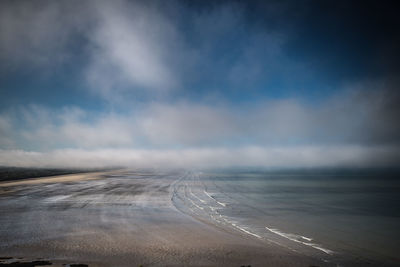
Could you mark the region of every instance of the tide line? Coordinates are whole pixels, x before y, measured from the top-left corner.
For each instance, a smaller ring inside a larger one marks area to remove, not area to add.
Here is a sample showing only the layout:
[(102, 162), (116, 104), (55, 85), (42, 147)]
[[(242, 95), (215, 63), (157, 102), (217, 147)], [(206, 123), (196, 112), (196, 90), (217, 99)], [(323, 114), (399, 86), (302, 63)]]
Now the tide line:
[(301, 238), (306, 240), (308, 241), (312, 241), (312, 238), (310, 238), (298, 235), (293, 234), (289, 234), (282, 232), (277, 229), (266, 227), (265, 227), (267, 230), (273, 233), (290, 240), (295, 242), (300, 243), (304, 245), (312, 247), (318, 250), (322, 251), (327, 254), (330, 255), (334, 254), (335, 253), (331, 250), (324, 248), (319, 245), (314, 243), (310, 243), (299, 240), (296, 238)]
[(208, 197), (212, 199), (220, 205), (224, 207), (226, 207), (226, 204), (218, 201), (219, 200), (217, 200), (207, 192), (204, 190), (204, 192)]

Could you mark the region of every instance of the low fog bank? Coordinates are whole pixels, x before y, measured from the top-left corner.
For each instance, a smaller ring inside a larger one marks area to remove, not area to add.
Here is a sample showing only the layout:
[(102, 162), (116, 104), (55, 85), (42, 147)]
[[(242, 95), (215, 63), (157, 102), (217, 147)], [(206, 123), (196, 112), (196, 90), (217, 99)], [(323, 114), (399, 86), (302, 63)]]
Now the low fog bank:
[(306, 168), (310, 167), (319, 168), (345, 167), (358, 168), (382, 168), (399, 166), (400, 148), (391, 146), (308, 146), (286, 147), (254, 147), (230, 148), (213, 148), (153, 150), (105, 149), (90, 150), (72, 149), (63, 149), (46, 152), (38, 152), (19, 150), (0, 150), (0, 166), (31, 167), (62, 168), (102, 168), (119, 166), (133, 168), (209, 168), (242, 167), (287, 168)]
[(398, 118), (399, 110), (396, 104), (400, 98), (392, 89), (363, 91), (353, 89), (336, 94), (317, 104), (312, 104), (296, 99), (286, 99), (263, 101), (259, 103), (225, 104), (218, 102), (213, 105), (185, 101), (174, 103), (162, 103), (156, 102), (146, 105), (135, 111), (115, 112), (91, 112), (75, 106), (69, 106), (53, 109), (38, 105), (31, 105), (0, 111), (0, 149), (32, 151), (52, 151), (60, 149), (83, 149), (87, 150), (108, 149), (137, 149), (160, 150), (181, 148), (186, 149), (232, 147), (284, 147), (293, 146), (296, 152), (296, 146), (328, 147), (359, 146), (366, 147), (399, 146), (400, 142)]

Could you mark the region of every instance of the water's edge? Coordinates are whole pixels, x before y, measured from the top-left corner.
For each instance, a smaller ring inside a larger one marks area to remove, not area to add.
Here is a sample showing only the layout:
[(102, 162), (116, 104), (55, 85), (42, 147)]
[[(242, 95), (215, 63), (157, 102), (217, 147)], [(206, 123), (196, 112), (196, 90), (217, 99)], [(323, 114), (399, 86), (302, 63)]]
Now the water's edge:
[(236, 204), (234, 200), (225, 198), (216, 188), (210, 188), (201, 178), (202, 173), (196, 172), (188, 172), (171, 184), (172, 192), (171, 200), (175, 207), (182, 212), (191, 216), (196, 219), (213, 225), (219, 227), (225, 228), (237, 233), (247, 235), (259, 241), (276, 245), (294, 252), (308, 256), (315, 257), (325, 262), (331, 262), (335, 252), (319, 244), (313, 243), (313, 238), (291, 233), (285, 233), (277, 229), (265, 225), (262, 230), (260, 227), (250, 225), (238, 218), (228, 215), (234, 213)]

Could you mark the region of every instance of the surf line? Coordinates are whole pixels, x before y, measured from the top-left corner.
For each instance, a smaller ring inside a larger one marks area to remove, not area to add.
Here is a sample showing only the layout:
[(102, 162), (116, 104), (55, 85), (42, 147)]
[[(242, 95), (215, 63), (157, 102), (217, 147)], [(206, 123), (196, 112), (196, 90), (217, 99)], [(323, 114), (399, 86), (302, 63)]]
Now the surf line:
[(194, 206), (202, 210), (204, 210), (204, 208), (199, 206), (200, 205), (197, 205), (194, 201), (189, 198), (187, 198)]
[(193, 193), (193, 192), (190, 188), (190, 191), (191, 195), (192, 195), (202, 203), (204, 204), (207, 202), (205, 201), (202, 199), (201, 199)]
[(260, 239), (262, 238), (261, 236), (251, 232), (239, 226), (234, 223), (231, 223), (231, 225), (232, 225), (238, 229), (248, 234), (256, 237)]
[(325, 253), (329, 255), (333, 255), (334, 253), (334, 252), (328, 249), (322, 247), (317, 244), (313, 243), (308, 243), (297, 239), (294, 237), (299, 237), (308, 241), (312, 241), (312, 238), (310, 238), (298, 235), (290, 234), (288, 234), (281, 232), (277, 229), (269, 228), (270, 227), (265, 227), (267, 230), (273, 233), (290, 240), (295, 242), (300, 243), (307, 246), (310, 246)]
[(204, 189), (204, 192), (207, 196), (215, 201), (220, 205), (224, 207), (226, 207), (226, 204), (218, 201), (219, 200), (217, 200), (206, 191)]
[[(260, 239), (262, 239), (263, 238), (259, 235), (252, 232), (251, 232), (243, 227), (239, 226), (236, 222), (228, 220), (223, 216), (220, 214), (218, 214), (220, 218), (226, 222), (226, 223), (243, 232), (249, 235), (256, 237)], [(216, 221), (220, 223), (221, 223), (221, 221), (217, 219), (211, 214), (210, 216)]]

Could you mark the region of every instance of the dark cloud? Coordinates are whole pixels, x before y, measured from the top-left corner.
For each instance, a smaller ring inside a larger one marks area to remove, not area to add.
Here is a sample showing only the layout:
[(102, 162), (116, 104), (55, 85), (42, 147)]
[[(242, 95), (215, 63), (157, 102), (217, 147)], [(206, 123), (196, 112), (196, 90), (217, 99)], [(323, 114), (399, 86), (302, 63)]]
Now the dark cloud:
[[(36, 68), (42, 66), (51, 68), (58, 64), (65, 62), (68, 58), (72, 56), (74, 51), (70, 49), (74, 44), (78, 35), (87, 31), (89, 26), (90, 16), (87, 3), (82, 3), (78, 1), (47, 1), (43, 0), (35, 1), (10, 1), (6, 0), (0, 2), (0, 58), (2, 61), (0, 67), (8, 69)], [(46, 68), (40, 68), (41, 71), (46, 71)]]
[(288, 43), (288, 53), (302, 61), (306, 61), (322, 70), (318, 73), (327, 77), (331, 82), (338, 81), (377, 77), (381, 78), (399, 71), (400, 52), (397, 48), (400, 43), (400, 23), (396, 1), (303, 1), (297, 2), (299, 14), (291, 21), (291, 16), (287, 13), (287, 17), (291, 24), (291, 39)]

